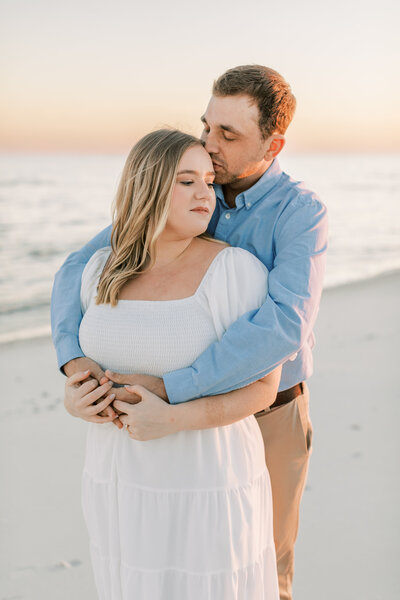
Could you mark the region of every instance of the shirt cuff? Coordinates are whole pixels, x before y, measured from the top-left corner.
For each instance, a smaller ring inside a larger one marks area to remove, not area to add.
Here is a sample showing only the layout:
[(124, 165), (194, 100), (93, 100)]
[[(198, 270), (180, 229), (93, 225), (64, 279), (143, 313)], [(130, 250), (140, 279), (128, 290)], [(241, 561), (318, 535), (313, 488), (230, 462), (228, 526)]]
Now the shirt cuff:
[(83, 357), (85, 356), (80, 347), (79, 344), (74, 336), (69, 337), (64, 337), (56, 342), (56, 349), (58, 364), (60, 371), (65, 375), (63, 368), (66, 363), (73, 359)]
[(163, 377), (164, 384), (170, 404), (180, 404), (197, 398), (201, 395), (198, 390), (197, 390), (193, 380), (193, 371), (192, 367), (188, 367), (165, 374)]

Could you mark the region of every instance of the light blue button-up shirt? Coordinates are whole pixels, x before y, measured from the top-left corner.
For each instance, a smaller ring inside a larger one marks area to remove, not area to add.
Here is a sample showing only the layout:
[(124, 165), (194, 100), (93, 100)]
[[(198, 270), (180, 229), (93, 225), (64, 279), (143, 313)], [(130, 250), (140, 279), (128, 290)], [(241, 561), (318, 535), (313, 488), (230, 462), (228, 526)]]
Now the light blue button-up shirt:
[[(163, 380), (171, 403), (180, 403), (194, 398), (228, 392), (256, 381), (284, 362), (279, 390), (285, 390), (311, 376), (313, 367), (312, 350), (314, 343), (313, 327), (316, 319), (322, 289), (327, 243), (327, 221), (326, 208), (315, 194), (283, 172), (276, 159), (256, 184), (236, 197), (236, 207), (230, 208), (225, 202), (222, 188), (216, 184), (217, 205), (207, 231), (214, 237), (250, 251), (262, 261), (269, 271), (267, 299), (260, 309), (245, 314), (230, 327), (221, 340), (213, 344), (189, 367), (165, 374)], [(99, 234), (78, 252), (71, 254), (56, 275), (52, 298), (52, 323), (53, 337), (60, 367), (72, 359), (83, 355), (78, 339), (79, 326), (82, 316), (80, 306), (80, 284), (82, 271), (95, 250), (110, 244), (111, 226)]]

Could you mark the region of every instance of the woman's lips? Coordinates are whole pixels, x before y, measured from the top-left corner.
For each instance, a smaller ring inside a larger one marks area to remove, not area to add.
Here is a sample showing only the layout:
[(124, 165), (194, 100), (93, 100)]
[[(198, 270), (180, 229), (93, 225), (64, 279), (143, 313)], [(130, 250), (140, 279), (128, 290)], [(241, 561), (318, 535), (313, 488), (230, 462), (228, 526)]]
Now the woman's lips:
[(198, 207), (190, 210), (192, 211), (190, 212), (195, 212), (201, 214), (209, 214), (209, 209), (205, 207)]

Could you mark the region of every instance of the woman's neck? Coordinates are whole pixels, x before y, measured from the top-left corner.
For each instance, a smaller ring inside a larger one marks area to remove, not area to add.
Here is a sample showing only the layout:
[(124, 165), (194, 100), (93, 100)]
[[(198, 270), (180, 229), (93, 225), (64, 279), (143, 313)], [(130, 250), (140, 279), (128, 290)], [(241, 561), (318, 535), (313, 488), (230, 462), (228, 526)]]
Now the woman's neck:
[(190, 238), (182, 240), (166, 240), (161, 238), (157, 241), (156, 248), (156, 259), (153, 268), (162, 268), (176, 262), (184, 254), (191, 244), (194, 238)]

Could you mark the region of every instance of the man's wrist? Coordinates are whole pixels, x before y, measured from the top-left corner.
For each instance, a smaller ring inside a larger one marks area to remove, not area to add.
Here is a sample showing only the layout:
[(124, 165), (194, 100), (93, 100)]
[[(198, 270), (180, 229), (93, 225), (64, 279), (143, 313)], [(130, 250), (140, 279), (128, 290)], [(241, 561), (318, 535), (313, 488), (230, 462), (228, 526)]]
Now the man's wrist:
[(144, 380), (140, 377), (138, 383), (146, 387), (156, 395), (167, 403), (169, 404), (169, 401), (163, 379), (158, 377), (151, 377), (150, 382), (147, 375)]
[(166, 403), (170, 404), (166, 390), (163, 379), (160, 378), (159, 383), (159, 391), (157, 394), (159, 397), (163, 399)]
[(82, 369), (79, 363), (86, 360), (86, 357), (77, 357), (73, 359), (72, 359), (65, 364), (61, 367), (62, 372), (68, 377), (69, 377), (77, 372), (82, 370)]

